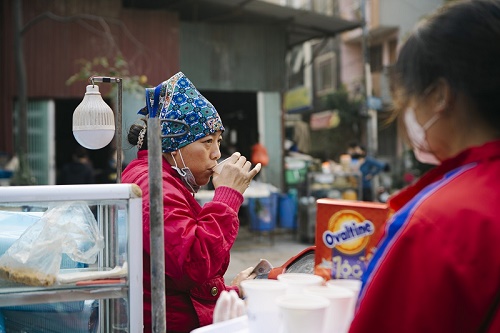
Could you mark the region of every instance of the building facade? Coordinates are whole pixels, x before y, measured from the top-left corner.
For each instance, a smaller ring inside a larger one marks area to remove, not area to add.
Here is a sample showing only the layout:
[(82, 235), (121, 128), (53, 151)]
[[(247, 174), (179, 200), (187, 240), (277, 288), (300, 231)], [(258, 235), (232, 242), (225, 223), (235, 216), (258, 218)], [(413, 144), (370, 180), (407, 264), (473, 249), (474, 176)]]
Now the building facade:
[[(38, 184), (55, 184), (57, 170), (70, 156), (74, 139), (72, 135), (72, 113), (83, 97), (87, 80), (83, 77), (71, 84), (66, 84), (69, 78), (81, 72), (89, 76), (97, 74), (109, 76), (113, 75), (145, 76), (148, 82), (159, 82), (179, 69), (179, 21), (176, 13), (166, 11), (134, 10), (125, 8), (120, 0), (100, 1), (48, 1), (8, 0), (1, 3), (1, 44), (0, 59), (2, 76), (0, 80), (0, 150), (11, 155), (17, 154), (20, 140), (18, 135), (20, 122), (18, 114), (19, 99), (24, 88), (27, 98), (28, 161)], [(109, 148), (93, 152), (94, 167), (103, 169), (108, 158)], [(101, 93), (111, 105), (115, 100), (110, 96), (111, 86), (101, 85)], [(22, 54), (16, 55), (16, 37), (21, 39)], [(136, 113), (137, 109), (128, 109), (125, 102), (124, 113)], [(162, 31), (162, 43), (157, 43), (158, 31)], [(15, 16), (19, 16), (19, 30), (15, 28)], [(20, 74), (20, 62), (23, 66)]]
[(346, 32), (340, 35), (341, 69), (341, 79), (350, 92), (361, 92), (368, 100), (366, 122), (362, 125), (365, 129), (362, 139), (371, 154), (389, 163), (394, 174), (400, 174), (404, 171), (403, 154), (407, 148), (399, 138), (396, 124), (387, 125), (387, 119), (390, 114), (391, 100), (389, 88), (388, 69), (396, 61), (398, 47), (404, 40), (416, 23), (422, 18), (432, 12), (445, 2), (441, 0), (411, 0), (407, 1), (387, 0), (360, 0), (356, 1), (338, 0), (340, 15), (347, 19), (359, 18), (366, 22), (364, 27)]
[[(2, 19), (0, 35), (2, 75), (0, 79), (1, 102), (0, 115), (1, 123), (0, 150), (11, 155), (17, 154), (19, 125), (22, 121), (18, 107), (25, 91), (27, 100), (28, 159), (39, 184), (53, 184), (57, 171), (70, 154), (73, 137), (71, 131), (72, 113), (83, 97), (86, 81), (91, 75), (124, 76), (130, 80), (123, 97), (123, 149), (126, 162), (135, 155), (134, 148), (126, 145), (126, 131), (137, 118), (137, 110), (144, 105), (143, 87), (156, 85), (180, 70), (184, 72), (217, 108), (228, 128), (226, 141), (248, 156), (251, 144), (259, 136), (274, 156), (268, 168), (269, 178), (274, 185), (281, 188), (283, 181), (282, 130), (283, 126), (282, 97), (286, 83), (284, 58), (290, 48), (312, 38), (325, 35), (332, 36), (360, 25), (337, 17), (331, 17), (303, 10), (265, 1), (223, 0), (177, 1), (137, 0), (42, 1), (26, 0), (7, 0), (0, 7)], [(95, 164), (106, 163), (109, 154), (115, 147), (111, 146), (91, 153)], [(101, 92), (109, 104), (115, 104), (113, 86), (100, 85)], [(70, 77), (76, 77), (72, 84), (67, 84)], [(18, 45), (23, 46), (17, 56), (13, 50), (19, 50)], [(20, 29), (14, 28), (17, 16)], [(21, 62), (24, 66), (24, 73), (18, 69)]]
[[(358, 28), (349, 30), (329, 39), (317, 39), (308, 41), (292, 49), (287, 56), (287, 70), (288, 84), (284, 102), (290, 131), (289, 137), (293, 139), (293, 127), (300, 122), (305, 122), (309, 125), (311, 146), (305, 152), (324, 160), (332, 159), (338, 161), (339, 155), (345, 152), (350, 141), (358, 141), (367, 147), (368, 153), (389, 163), (394, 174), (402, 172), (403, 153), (406, 148), (397, 135), (397, 128), (395, 124), (387, 125), (386, 121), (390, 115), (391, 99), (389, 90), (388, 69), (396, 61), (398, 47), (416, 23), (423, 17), (443, 4), (443, 0), (313, 0), (283, 0), (289, 5), (323, 11), (329, 15), (339, 16), (346, 20), (366, 23)], [(352, 110), (332, 109), (331, 104), (321, 102), (327, 95), (341, 97), (345, 89), (349, 95), (349, 105), (342, 107)], [(351, 111), (351, 119), (347, 116)]]

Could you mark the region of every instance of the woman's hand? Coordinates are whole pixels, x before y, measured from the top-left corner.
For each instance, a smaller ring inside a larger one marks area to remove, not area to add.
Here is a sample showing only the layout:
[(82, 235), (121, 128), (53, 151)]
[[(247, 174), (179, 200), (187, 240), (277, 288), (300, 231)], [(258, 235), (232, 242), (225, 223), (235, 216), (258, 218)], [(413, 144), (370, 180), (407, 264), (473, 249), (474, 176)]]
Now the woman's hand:
[(261, 169), (261, 164), (259, 163), (253, 168), (251, 170), (251, 163), (243, 156), (239, 152), (235, 152), (225, 164), (220, 174), (214, 173), (212, 180), (214, 187), (225, 186), (232, 188), (243, 194), (249, 186), (251, 181)]
[(244, 293), (240, 285), (242, 281), (250, 279), (255, 279), (257, 273), (253, 273), (254, 267), (250, 267), (246, 269), (237, 274), (235, 278), (231, 281), (231, 286), (237, 286), (239, 290), (239, 296), (242, 297), (244, 296)]
[(244, 315), (246, 311), (244, 301), (242, 300), (243, 294), (242, 289), (240, 285), (241, 281), (249, 279), (253, 279), (256, 277), (256, 273), (252, 273), (255, 267), (250, 267), (237, 274), (235, 278), (231, 281), (231, 286), (237, 286), (239, 290), (240, 296), (234, 290), (226, 291), (222, 291), (217, 302), (214, 310), (213, 321), (215, 323), (235, 318)]

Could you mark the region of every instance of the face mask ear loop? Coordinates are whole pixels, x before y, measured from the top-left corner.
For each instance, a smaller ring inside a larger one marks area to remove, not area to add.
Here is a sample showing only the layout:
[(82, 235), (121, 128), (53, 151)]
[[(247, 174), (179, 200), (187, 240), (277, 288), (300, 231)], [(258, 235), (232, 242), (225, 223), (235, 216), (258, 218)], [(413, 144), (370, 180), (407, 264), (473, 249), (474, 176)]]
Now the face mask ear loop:
[[(171, 156), (174, 162), (175, 166), (172, 166), (172, 168), (176, 169), (183, 178), (186, 175), (185, 171), (181, 170), (183, 169), (178, 168), (178, 167), (177, 163), (173, 154), (171, 152)], [(182, 156), (181, 154), (181, 159), (184, 164), (184, 161), (182, 160)], [(180, 151), (179, 152), (180, 154)]]
[[(180, 170), (184, 173), (184, 175), (188, 174), (186, 172), (182, 170), (182, 169), (187, 168), (185, 169), (191, 170), (186, 165), (183, 159), (183, 158), (180, 148), (179, 151), (179, 155), (183, 164), (183, 168)], [(191, 189), (193, 194), (197, 192), (197, 190), (196, 192), (191, 184), (192, 183), (187, 182), (188, 185)], [(192, 172), (190, 171), (191, 176), (192, 174)], [(193, 181), (195, 182), (194, 178)]]
[(183, 164), (183, 168), (186, 168), (187, 167), (183, 159), (183, 157), (180, 149), (179, 148), (179, 153), (181, 160)]
[(422, 126), (422, 128), (425, 132), (426, 131), (439, 119), (440, 115), (441, 114), (437, 113), (427, 121), (427, 123)]

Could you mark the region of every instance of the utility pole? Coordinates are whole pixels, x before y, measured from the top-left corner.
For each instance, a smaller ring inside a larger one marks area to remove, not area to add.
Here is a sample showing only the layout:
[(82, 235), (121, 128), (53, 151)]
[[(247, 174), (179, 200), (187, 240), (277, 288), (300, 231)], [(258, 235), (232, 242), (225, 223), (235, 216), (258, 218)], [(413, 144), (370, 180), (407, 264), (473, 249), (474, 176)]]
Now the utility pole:
[(27, 153), (27, 107), (26, 76), (26, 72), (23, 55), (24, 54), (23, 50), (22, 23), (22, 9), (21, 0), (16, 0), (13, 7), (14, 25), (14, 48), (16, 64), (16, 70), (18, 94), (18, 108), (19, 112), (18, 121), (18, 140), (16, 144), (23, 153)]
[(370, 100), (372, 96), (372, 82), (368, 42), (368, 26), (366, 12), (366, 0), (360, 0), (360, 8), (363, 27), (362, 28), (362, 47), (363, 59), (364, 81), (365, 102), (363, 106), (362, 114), (365, 123), (366, 151), (368, 155), (375, 156), (378, 150), (377, 121), (377, 111), (370, 108)]
[[(363, 53), (365, 89), (365, 101), (363, 109), (363, 113), (366, 132), (365, 131), (366, 145), (366, 154), (375, 157), (378, 149), (378, 144), (377, 111), (371, 108), (372, 88), (372, 80), (368, 44), (369, 40), (368, 31), (368, 26), (366, 14), (366, 0), (360, 0), (360, 7), (363, 27), (362, 36), (362, 51)], [(373, 196), (375, 193), (375, 184), (378, 180), (376, 179), (371, 182), (371, 190)]]

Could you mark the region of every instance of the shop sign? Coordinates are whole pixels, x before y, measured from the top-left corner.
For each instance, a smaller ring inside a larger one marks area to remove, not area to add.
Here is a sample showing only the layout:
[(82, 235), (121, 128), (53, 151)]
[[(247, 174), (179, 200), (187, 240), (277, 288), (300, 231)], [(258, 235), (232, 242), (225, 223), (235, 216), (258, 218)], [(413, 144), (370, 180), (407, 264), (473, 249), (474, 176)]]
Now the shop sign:
[(340, 123), (340, 119), (339, 114), (337, 110), (329, 110), (320, 112), (311, 114), (310, 123), (311, 130), (329, 129), (337, 127)]
[(312, 105), (312, 100), (310, 90), (308, 87), (302, 86), (303, 87), (298, 87), (288, 91), (284, 95), (284, 108), (286, 112), (291, 113), (298, 113), (306, 111), (311, 109)]

